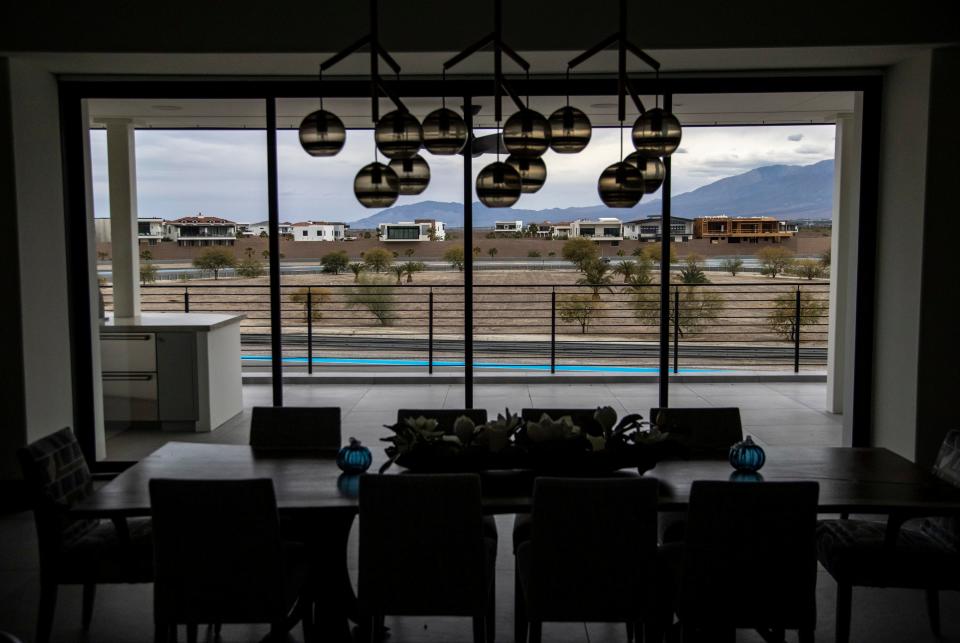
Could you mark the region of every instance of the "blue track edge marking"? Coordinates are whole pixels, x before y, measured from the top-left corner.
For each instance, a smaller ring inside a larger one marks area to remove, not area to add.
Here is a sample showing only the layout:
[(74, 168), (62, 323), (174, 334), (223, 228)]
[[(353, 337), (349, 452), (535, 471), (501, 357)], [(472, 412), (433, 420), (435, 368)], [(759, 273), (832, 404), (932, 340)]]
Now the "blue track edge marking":
[[(331, 358), (313, 358), (313, 364), (318, 365), (405, 366), (413, 366), (428, 367), (428, 360), (380, 359)], [(652, 373), (658, 373), (659, 369), (655, 367), (641, 367), (590, 365), (556, 365), (555, 371), (578, 372)], [(473, 367), (487, 369), (550, 371), (550, 365), (536, 365), (489, 363), (475, 362)], [(284, 357), (282, 363), (294, 365), (307, 365), (307, 357)], [(464, 367), (464, 361), (434, 361), (434, 367)], [(716, 369), (695, 369), (681, 368), (679, 373), (722, 373), (727, 371)], [(271, 356), (242, 356), (242, 362), (271, 362)]]

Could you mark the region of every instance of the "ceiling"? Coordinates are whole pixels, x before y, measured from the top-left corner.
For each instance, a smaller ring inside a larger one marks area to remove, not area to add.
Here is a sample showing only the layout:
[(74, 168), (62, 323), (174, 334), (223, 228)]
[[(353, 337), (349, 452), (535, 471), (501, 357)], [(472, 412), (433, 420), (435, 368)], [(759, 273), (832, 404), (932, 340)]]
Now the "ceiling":
[[(798, 124), (834, 123), (837, 113), (853, 112), (854, 96), (852, 92), (798, 92), (794, 93), (729, 94), (687, 94), (674, 96), (674, 112), (685, 126), (707, 125)], [(106, 119), (132, 119), (139, 128), (216, 128), (259, 129), (265, 126), (265, 101), (253, 99), (183, 100), (149, 99), (94, 99), (89, 101), (91, 128), (103, 127)], [(325, 108), (337, 114), (348, 128), (371, 128), (369, 98), (329, 98), (324, 101)], [(586, 112), (595, 126), (617, 126), (616, 96), (579, 96), (571, 99), (571, 104)], [(278, 99), (277, 118), (279, 128), (298, 128), (303, 116), (319, 108), (318, 99)], [(420, 119), (441, 105), (438, 97), (403, 99), (409, 110)], [(474, 124), (481, 128), (494, 127), (492, 96), (474, 99), (481, 107)], [(530, 107), (547, 115), (565, 103), (565, 97), (530, 97)], [(627, 125), (631, 125), (639, 113), (628, 100)], [(515, 111), (514, 103), (504, 98), (504, 114), (508, 115)], [(655, 105), (654, 96), (642, 96), (641, 100), (649, 108)], [(460, 100), (448, 99), (448, 106), (455, 109), (460, 106)], [(381, 100), (381, 111), (392, 109), (387, 100)]]

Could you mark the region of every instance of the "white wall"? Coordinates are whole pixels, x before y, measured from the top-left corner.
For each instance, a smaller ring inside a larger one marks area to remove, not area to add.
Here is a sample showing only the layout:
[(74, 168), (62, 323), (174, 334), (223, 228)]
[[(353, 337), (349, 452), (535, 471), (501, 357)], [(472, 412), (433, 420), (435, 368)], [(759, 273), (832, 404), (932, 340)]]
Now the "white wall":
[(9, 65), (12, 114), (21, 291), (22, 336), (26, 423), (26, 441), (32, 441), (73, 423), (65, 231), (63, 203), (57, 86), (53, 75), (28, 63), (11, 58)]
[(925, 193), (931, 54), (927, 52), (890, 68), (884, 79), (882, 118), (876, 283), (873, 393), (873, 443), (890, 449), (912, 460), (915, 456), (915, 442), (917, 419), (917, 379)]

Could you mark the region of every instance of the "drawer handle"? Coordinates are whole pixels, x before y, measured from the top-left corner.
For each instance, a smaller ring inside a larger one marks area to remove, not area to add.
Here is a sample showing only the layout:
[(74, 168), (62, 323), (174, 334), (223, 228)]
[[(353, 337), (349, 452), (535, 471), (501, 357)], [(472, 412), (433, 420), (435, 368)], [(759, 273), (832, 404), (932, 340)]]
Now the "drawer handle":
[(142, 374), (118, 372), (104, 372), (102, 375), (104, 380), (117, 381), (150, 381), (155, 377), (151, 374)]
[(101, 340), (118, 341), (149, 341), (152, 336), (148, 334), (137, 335), (123, 334), (106, 334), (101, 336)]

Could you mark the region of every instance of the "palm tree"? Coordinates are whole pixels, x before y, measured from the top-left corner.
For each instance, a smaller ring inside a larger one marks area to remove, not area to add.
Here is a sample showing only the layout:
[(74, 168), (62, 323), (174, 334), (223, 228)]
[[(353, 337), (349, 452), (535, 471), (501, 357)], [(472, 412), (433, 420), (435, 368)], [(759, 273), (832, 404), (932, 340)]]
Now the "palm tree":
[(618, 263), (617, 267), (612, 271), (616, 274), (622, 275), (624, 279), (624, 283), (629, 283), (631, 277), (637, 273), (637, 264), (633, 261), (625, 260)]
[(359, 281), (360, 275), (366, 268), (365, 264), (361, 262), (355, 262), (349, 264), (349, 268), (355, 277), (355, 282)]
[(401, 285), (401, 280), (405, 272), (405, 267), (399, 263), (395, 265), (391, 266), (391, 271), (396, 275), (397, 279), (397, 285)]
[(417, 272), (425, 270), (425, 266), (422, 262), (414, 261), (410, 261), (403, 264), (402, 268), (407, 277), (407, 283), (412, 283), (413, 279), (413, 274)]
[(600, 290), (605, 289), (612, 293), (612, 288), (613, 278), (610, 272), (609, 265), (598, 259), (587, 262), (583, 264), (582, 271), (584, 276), (577, 280), (576, 284), (590, 287), (593, 293), (593, 300), (600, 300)]

